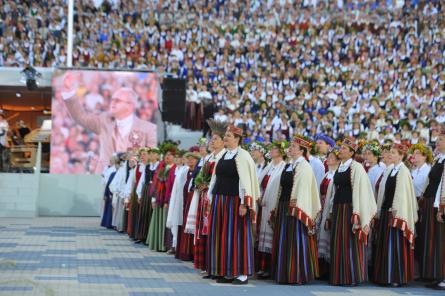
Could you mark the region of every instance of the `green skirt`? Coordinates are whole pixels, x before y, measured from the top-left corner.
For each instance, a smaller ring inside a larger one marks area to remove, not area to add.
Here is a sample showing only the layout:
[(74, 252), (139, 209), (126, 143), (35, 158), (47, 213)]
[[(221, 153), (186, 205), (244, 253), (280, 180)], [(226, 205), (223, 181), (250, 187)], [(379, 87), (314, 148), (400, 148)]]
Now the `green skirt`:
[(152, 250), (160, 252), (165, 252), (166, 248), (164, 244), (165, 229), (166, 225), (168, 209), (163, 207), (157, 207), (153, 209), (146, 244), (148, 244), (149, 248)]

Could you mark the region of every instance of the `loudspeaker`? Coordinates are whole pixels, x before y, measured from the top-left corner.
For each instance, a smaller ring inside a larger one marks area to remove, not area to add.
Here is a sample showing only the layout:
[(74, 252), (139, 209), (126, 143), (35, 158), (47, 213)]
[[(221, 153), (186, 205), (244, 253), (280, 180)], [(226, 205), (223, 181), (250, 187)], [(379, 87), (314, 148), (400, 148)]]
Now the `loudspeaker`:
[(178, 124), (182, 124), (185, 118), (186, 104), (186, 83), (185, 79), (173, 78), (164, 78), (162, 85), (162, 120), (168, 122)]

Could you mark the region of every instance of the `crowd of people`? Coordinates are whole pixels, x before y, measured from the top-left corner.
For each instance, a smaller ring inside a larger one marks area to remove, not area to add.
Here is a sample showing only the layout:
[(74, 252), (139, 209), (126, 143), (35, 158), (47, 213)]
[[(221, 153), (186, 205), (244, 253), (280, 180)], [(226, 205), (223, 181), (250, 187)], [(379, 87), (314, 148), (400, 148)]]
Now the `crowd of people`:
[[(431, 144), (432, 130), (445, 121), (444, 97), (445, 83), (444, 59), (445, 51), (443, 2), (436, 0), (357, 1), (353, 0), (328, 1), (324, 0), (214, 1), (76, 1), (74, 33), (74, 66), (113, 69), (143, 69), (172, 74), (187, 80), (188, 121), (186, 127), (196, 129), (207, 128), (203, 111), (203, 106), (215, 106), (215, 116), (242, 126), (249, 139), (263, 138), (270, 141), (285, 138), (289, 140), (292, 134), (314, 135), (324, 133), (334, 138), (349, 136), (371, 139), (417, 142)], [(22, 66), (28, 63), (35, 66), (64, 66), (66, 61), (66, 1), (59, 0), (47, 2), (2, 0), (0, 7), (0, 66)]]
[(197, 145), (185, 151), (179, 150), (176, 143), (169, 141), (161, 144), (159, 148), (146, 148), (113, 157), (111, 164), (102, 174), (105, 187), (104, 208), (101, 225), (127, 234), (137, 243), (144, 243), (153, 251), (166, 252), (183, 261), (193, 261), (196, 269), (201, 271), (204, 278), (237, 285), (247, 284), (250, 277), (273, 280), (280, 284), (307, 284), (316, 279), (327, 280), (330, 285), (355, 286), (370, 281), (382, 286), (397, 287), (408, 285), (415, 279), (431, 281), (427, 286), (434, 289), (445, 290), (445, 185), (445, 127), (440, 128), (434, 152), (430, 146), (419, 143), (412, 145), (387, 141), (382, 145), (376, 140), (365, 141), (349, 137), (337, 142), (325, 134), (313, 139), (300, 135), (293, 136), (290, 141), (256, 142), (245, 145), (243, 139), (246, 135), (242, 129), (226, 122), (210, 119), (208, 123), (211, 131), (208, 139), (202, 138)]

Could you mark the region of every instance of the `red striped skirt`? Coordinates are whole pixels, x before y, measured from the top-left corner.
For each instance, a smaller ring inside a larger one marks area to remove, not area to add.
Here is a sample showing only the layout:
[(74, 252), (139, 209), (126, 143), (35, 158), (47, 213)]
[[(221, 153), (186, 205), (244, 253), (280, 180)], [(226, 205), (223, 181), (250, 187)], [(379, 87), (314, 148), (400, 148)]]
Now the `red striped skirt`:
[(351, 220), (352, 216), (352, 204), (333, 204), (331, 237), (330, 244), (331, 247), (330, 252), (331, 263), (330, 268), (330, 285), (355, 285), (367, 281), (368, 277), (367, 272), (368, 267), (367, 265), (366, 246), (364, 240), (359, 238), (358, 232), (353, 233)]
[(205, 216), (206, 207), (207, 203), (204, 201), (207, 197), (207, 191), (203, 191), (200, 195), (197, 214), (197, 221), (195, 238), (194, 259), (194, 267), (201, 270), (206, 271), (207, 269), (206, 258), (207, 238), (207, 234), (204, 234), (203, 231), (204, 227), (207, 227), (204, 220)]
[(190, 206), (193, 196), (193, 191), (187, 193), (184, 197), (183, 218), (183, 222), (182, 226), (178, 226), (178, 234), (176, 251), (175, 256), (178, 259), (185, 261), (192, 261), (194, 256), (193, 253), (194, 246), (193, 243), (194, 238), (193, 234), (185, 233), (184, 231)]
[(309, 236), (307, 227), (297, 218), (289, 215), (289, 200), (279, 200), (278, 211), (275, 223), (276, 227), (274, 234), (272, 253), (272, 276), (278, 283), (287, 284), (303, 284), (311, 281), (318, 276), (318, 249), (315, 235)]
[(424, 239), (422, 248), (423, 254), (422, 259), (422, 268), (421, 277), (427, 280), (436, 280), (441, 281), (445, 279), (445, 223), (439, 223), (436, 217), (438, 208), (434, 208), (434, 198), (426, 198), (424, 207), (422, 211), (423, 226), (422, 233)]
[(374, 264), (374, 273), (373, 278), (376, 283), (381, 284), (390, 284), (394, 283), (401, 284), (406, 284), (413, 279), (414, 271), (414, 252), (408, 240), (403, 236), (403, 232), (399, 229), (392, 227), (392, 213), (386, 209), (382, 209), (380, 219), (376, 229), (377, 233), (376, 234)]
[(252, 218), (252, 213), (249, 209), (244, 217), (239, 216), (240, 197), (214, 195), (212, 202), (209, 220), (209, 230), (207, 248), (207, 257), (208, 273), (215, 276), (236, 277), (240, 275), (252, 275), (254, 268), (254, 248)]

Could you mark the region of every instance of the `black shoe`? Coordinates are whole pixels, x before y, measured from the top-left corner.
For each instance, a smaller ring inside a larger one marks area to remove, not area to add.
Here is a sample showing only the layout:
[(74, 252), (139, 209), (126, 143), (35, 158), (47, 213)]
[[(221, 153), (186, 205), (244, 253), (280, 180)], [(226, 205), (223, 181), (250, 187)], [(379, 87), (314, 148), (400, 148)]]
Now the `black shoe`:
[(232, 282), (232, 285), (247, 285), (248, 283), (248, 279), (247, 279), (243, 281), (242, 281), (238, 279), (234, 279)]
[(218, 283), (222, 284), (226, 284), (234, 282), (234, 279), (228, 279), (224, 277), (220, 278), (219, 278), (215, 281)]
[(204, 279), (211, 279), (214, 277), (211, 275), (206, 275), (201, 277)]
[(269, 279), (271, 275), (269, 274), (271, 273), (265, 272), (259, 276), (259, 278), (265, 280), (265, 279)]
[(134, 241), (135, 244), (139, 244), (143, 241), (139, 240)]

